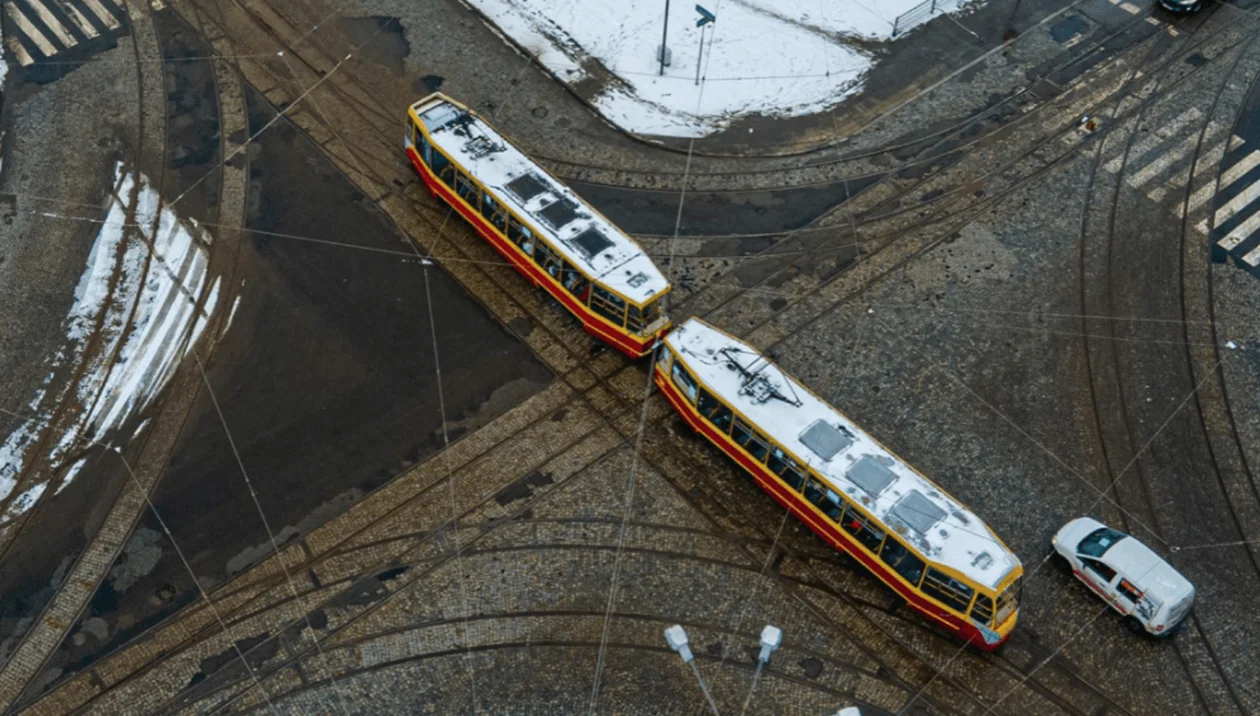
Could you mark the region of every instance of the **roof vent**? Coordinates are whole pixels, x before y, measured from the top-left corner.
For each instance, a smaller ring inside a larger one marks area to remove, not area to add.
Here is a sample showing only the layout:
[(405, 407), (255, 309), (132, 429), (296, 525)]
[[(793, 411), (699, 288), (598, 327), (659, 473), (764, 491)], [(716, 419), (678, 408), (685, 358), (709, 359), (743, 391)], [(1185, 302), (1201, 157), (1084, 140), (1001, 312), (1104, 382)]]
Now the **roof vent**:
[(846, 429), (829, 424), (820, 419), (814, 421), (799, 437), (800, 441), (824, 461), (829, 461), (837, 454), (848, 448), (853, 442), (853, 435)]
[(574, 236), (571, 240), (588, 258), (593, 258), (614, 245), (604, 234), (594, 227), (590, 227)]
[(929, 529), (946, 515), (946, 511), (916, 490), (910, 490), (891, 509), (890, 516), (921, 535), (926, 534)]
[(628, 285), (633, 288), (638, 288), (648, 281), (649, 277), (645, 273), (637, 272), (627, 280)]
[(511, 180), (504, 186), (508, 191), (519, 199), (523, 203), (527, 202), (536, 196), (546, 191), (547, 187), (542, 180), (532, 173), (526, 173)]
[(891, 460), (871, 455), (864, 455), (850, 467), (846, 474), (847, 478), (871, 495), (876, 496), (880, 494), (897, 479), (896, 474), (891, 471), (885, 462), (891, 465)]
[(561, 198), (540, 210), (538, 214), (544, 221), (554, 229), (559, 229), (578, 217), (577, 203), (565, 198)]

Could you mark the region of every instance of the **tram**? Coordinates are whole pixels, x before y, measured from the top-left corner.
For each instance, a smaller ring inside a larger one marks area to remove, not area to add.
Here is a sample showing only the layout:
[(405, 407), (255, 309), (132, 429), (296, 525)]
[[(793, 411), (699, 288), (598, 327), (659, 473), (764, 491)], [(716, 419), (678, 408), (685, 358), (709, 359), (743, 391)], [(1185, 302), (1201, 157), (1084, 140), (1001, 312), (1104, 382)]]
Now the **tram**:
[(665, 336), (654, 366), (654, 382), (685, 421), (753, 475), (755, 482), (827, 542), (847, 552), (920, 613), (982, 650), (991, 651), (1005, 641), (1016, 623), (1022, 563), (977, 516), (748, 345), (693, 317)]
[(537, 165), (467, 107), (436, 92), (409, 107), (404, 151), (431, 193), (448, 203), (521, 273), (550, 294), (579, 319), (588, 332), (635, 359), (648, 354), (671, 324), (662, 311), (661, 298), (670, 291), (670, 284), (640, 246), (554, 177)]
[(521, 273), (546, 290), (579, 319), (586, 330), (634, 359), (657, 350), (653, 381), (687, 423), (751, 473), (758, 485), (830, 544), (850, 554), (917, 611), (981, 650), (992, 651), (1007, 639), (1016, 622), (1023, 567), (1018, 559), (977, 516), (751, 347), (694, 317), (672, 331), (660, 303), (671, 287), (641, 247), (462, 104), (436, 92), (409, 107), (405, 146), (407, 156), (431, 192), (454, 208)]

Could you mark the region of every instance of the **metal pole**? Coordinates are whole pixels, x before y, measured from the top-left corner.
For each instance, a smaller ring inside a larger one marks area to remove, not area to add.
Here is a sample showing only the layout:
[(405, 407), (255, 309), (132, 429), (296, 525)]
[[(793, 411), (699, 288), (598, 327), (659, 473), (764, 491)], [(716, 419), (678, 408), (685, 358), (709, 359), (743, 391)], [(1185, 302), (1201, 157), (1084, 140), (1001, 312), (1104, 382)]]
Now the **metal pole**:
[(669, 13), (670, 0), (665, 0), (665, 13), (662, 40), (659, 59), (660, 63), (659, 70), (659, 74), (663, 76), (665, 61), (665, 56), (667, 45), (668, 19)]
[(709, 705), (715, 716), (721, 716), (714, 701), (698, 670), (695, 661), (688, 662), (696, 677), (703, 693)]
[(702, 55), (703, 53), (703, 41), (704, 31), (708, 28), (702, 25), (701, 30), (698, 59), (697, 63), (695, 85), (698, 86), (700, 77)]

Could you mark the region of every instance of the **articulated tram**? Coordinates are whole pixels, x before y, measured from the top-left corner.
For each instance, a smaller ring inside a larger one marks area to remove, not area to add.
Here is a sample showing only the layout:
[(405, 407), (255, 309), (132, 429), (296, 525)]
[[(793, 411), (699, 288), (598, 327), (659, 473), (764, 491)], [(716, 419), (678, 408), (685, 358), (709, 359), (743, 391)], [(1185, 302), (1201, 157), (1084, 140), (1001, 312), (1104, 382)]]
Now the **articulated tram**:
[(466, 107), (436, 92), (409, 107), (405, 151), (430, 191), (456, 209), (516, 269), (544, 289), (581, 320), (586, 330), (634, 359), (649, 353), (671, 323), (661, 310), (661, 299), (670, 289), (669, 283), (641, 247), (574, 193), (505, 140), (496, 130)]
[(759, 485), (826, 541), (853, 556), (915, 609), (981, 649), (993, 650), (1007, 638), (1016, 623), (1022, 566), (1018, 559), (977, 516), (855, 425), (851, 420), (800, 385), (750, 346), (693, 317), (665, 336), (654, 367), (654, 382), (685, 421), (748, 471)]
[(407, 155), (432, 193), (452, 206), (519, 271), (560, 301), (590, 332), (635, 359), (657, 350), (653, 381), (686, 422), (747, 470), (760, 486), (830, 544), (850, 554), (918, 611), (982, 650), (993, 650), (1008, 637), (1017, 619), (1022, 563), (978, 517), (752, 348), (694, 317), (667, 334), (670, 323), (660, 306), (671, 285), (638, 245), (469, 110), (439, 93), (411, 105), (405, 144)]

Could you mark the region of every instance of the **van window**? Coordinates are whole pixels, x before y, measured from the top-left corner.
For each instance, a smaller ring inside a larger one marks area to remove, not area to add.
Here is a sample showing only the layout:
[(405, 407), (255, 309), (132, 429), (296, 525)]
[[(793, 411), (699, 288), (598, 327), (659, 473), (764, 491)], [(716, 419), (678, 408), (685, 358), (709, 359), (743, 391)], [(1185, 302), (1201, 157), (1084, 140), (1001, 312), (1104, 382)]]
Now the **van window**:
[(1092, 557), (1101, 557), (1115, 544), (1127, 536), (1123, 533), (1104, 527), (1094, 531), (1081, 540), (1077, 548), (1078, 553)]
[(1086, 558), (1082, 560), (1085, 567), (1093, 572), (1103, 579), (1104, 582), (1109, 583), (1116, 574), (1115, 570), (1100, 561)]

